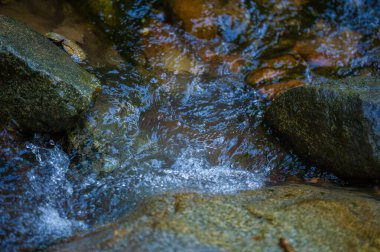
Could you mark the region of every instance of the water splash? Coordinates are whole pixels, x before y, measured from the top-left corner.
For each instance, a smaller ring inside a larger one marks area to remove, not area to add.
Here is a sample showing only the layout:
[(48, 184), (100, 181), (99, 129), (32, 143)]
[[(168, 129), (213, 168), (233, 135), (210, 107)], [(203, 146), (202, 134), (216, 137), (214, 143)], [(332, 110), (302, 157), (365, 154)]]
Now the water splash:
[[(321, 47), (322, 51), (339, 55), (342, 43), (335, 48), (331, 42), (350, 31), (358, 32), (363, 36), (351, 50), (360, 53), (361, 57), (353, 57), (348, 70), (342, 71), (343, 75), (368, 66), (379, 70), (379, 8), (378, 1), (350, 1), (334, 0), (328, 9), (324, 3), (310, 3), (310, 8), (301, 9), (294, 5), (298, 1), (285, 1), (279, 6), (277, 0), (265, 1), (247, 1), (247, 15), (243, 23), (232, 24), (227, 17), (221, 16), (218, 22), (226, 28), (222, 32), (224, 42), (211, 44), (195, 39), (168, 24), (160, 28), (172, 34), (167, 38), (159, 32), (156, 41), (149, 40), (146, 46), (159, 45), (172, 36), (173, 47), (165, 47), (166, 53), (172, 56), (162, 62), (162, 54), (153, 55), (149, 60), (157, 60), (157, 65), (177, 72), (180, 66), (197, 76), (182, 73), (175, 75), (159, 68), (152, 78), (146, 69), (144, 78), (140, 78), (140, 71), (125, 64), (125, 69), (107, 69), (91, 68), (105, 84), (98, 100), (103, 99), (109, 102), (94, 111), (95, 116), (104, 113), (103, 129), (97, 132), (100, 136), (106, 130), (114, 136), (108, 143), (117, 156), (106, 156), (105, 163), (118, 169), (100, 174), (94, 170), (84, 175), (79, 172), (81, 165), (72, 161), (59, 145), (51, 144), (47, 147), (33, 138), (25, 149), (24, 140), (12, 137), (12, 131), (0, 131), (0, 162), (4, 162), (0, 167), (0, 248), (6, 250), (43, 246), (55, 239), (68, 236), (79, 230), (85, 230), (96, 224), (108, 222), (128, 212), (145, 196), (168, 191), (193, 191), (203, 193), (230, 193), (262, 187), (273, 171), (282, 169), (284, 174), (296, 175), (306, 168), (267, 137), (261, 125), (262, 103), (255, 91), (244, 85), (242, 76), (233, 76), (229, 64), (244, 57), (246, 70), (253, 69), (269, 58), (289, 52), (297, 41), (310, 33), (311, 27), (318, 26), (318, 18), (332, 25), (332, 31), (323, 30), (314, 36), (327, 38), (329, 47)], [(135, 33), (133, 37), (137, 36), (136, 22), (131, 25), (124, 21), (125, 35), (120, 47), (126, 56), (130, 50), (138, 50), (136, 40), (128, 39), (129, 33)], [(146, 15), (156, 17), (164, 14), (159, 11), (150, 11), (150, 7), (140, 9), (138, 0), (135, 6), (128, 11), (129, 15), (140, 22)], [(201, 63), (199, 55), (208, 58), (207, 64)], [(239, 57), (226, 58), (229, 53), (237, 53)], [(203, 78), (200, 74), (210, 75), (213, 80)], [(130, 107), (136, 107), (135, 113), (128, 113)], [(314, 74), (308, 71), (308, 79), (315, 78)], [(317, 173), (311, 172), (308, 176), (313, 177)], [(201, 49), (212, 52), (203, 54)], [(245, 24), (250, 18), (253, 24)]]
[(38, 233), (40, 233), (50, 237), (53, 239), (59, 239), (57, 238), (67, 237), (73, 234), (74, 231), (83, 230), (87, 228), (87, 225), (80, 221), (71, 220), (61, 214), (58, 210), (54, 208), (49, 205), (42, 207), (42, 206), (38, 208), (41, 214), (37, 226)]
[(224, 193), (233, 193), (244, 190), (255, 189), (263, 185), (263, 176), (257, 173), (256, 174), (250, 171), (234, 168), (232, 164), (227, 163), (219, 165), (211, 165), (202, 154), (206, 151), (203, 149), (197, 149), (187, 148), (176, 160), (171, 169), (164, 169), (161, 176), (151, 176), (146, 180), (152, 183), (152, 187), (155, 192), (174, 191), (187, 191), (213, 194)]
[[(3, 186), (0, 192), (2, 196), (0, 199), (1, 203), (0, 212), (5, 214), (0, 219), (0, 233), (1, 247), (6, 251), (18, 246), (27, 244), (28, 246), (37, 247), (60, 238), (66, 237), (71, 235), (76, 231), (85, 229), (86, 225), (83, 222), (75, 220), (68, 216), (70, 211), (67, 207), (73, 192), (73, 186), (66, 177), (70, 162), (69, 158), (59, 145), (56, 145), (52, 148), (41, 147), (33, 143), (27, 143), (26, 148), (35, 156), (36, 162), (32, 168), (24, 171), (20, 168), (18, 176), (5, 176), (13, 179), (7, 189)], [(14, 227), (18, 235), (14, 236), (12, 232), (6, 232), (10, 227)], [(10, 218), (9, 214), (19, 216), (18, 218)]]
[[(46, 195), (45, 200), (46, 202), (54, 201), (55, 194), (60, 193), (58, 192), (62, 191), (70, 196), (73, 190), (71, 183), (67, 180), (65, 176), (70, 164), (70, 160), (67, 154), (57, 145), (51, 149), (39, 147), (31, 143), (27, 143), (26, 147), (31, 150), (35, 157), (38, 162), (38, 166), (30, 171), (29, 172), (29, 179), (32, 186), (36, 192), (44, 192), (48, 189), (50, 193)], [(50, 176), (38, 176), (42, 173), (48, 174)]]

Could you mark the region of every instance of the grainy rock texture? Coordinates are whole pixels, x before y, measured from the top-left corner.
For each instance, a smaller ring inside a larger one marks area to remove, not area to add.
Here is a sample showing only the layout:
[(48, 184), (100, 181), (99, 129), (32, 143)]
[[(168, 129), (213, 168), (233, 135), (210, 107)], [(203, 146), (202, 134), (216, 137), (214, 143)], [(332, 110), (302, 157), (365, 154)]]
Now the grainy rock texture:
[(0, 15), (0, 86), (1, 90), (0, 97), (0, 119), (13, 119), (23, 130), (45, 132), (61, 132), (71, 128), (82, 112), (86, 110), (92, 101), (94, 94), (100, 87), (98, 80), (79, 66), (64, 52), (47, 39), (24, 25), (8, 17)]
[(209, 196), (189, 193), (161, 195), (145, 200), (135, 212), (107, 227), (102, 228), (83, 236), (75, 237), (63, 244), (49, 249), (53, 251), (191, 251), (282, 251), (279, 242), (281, 238), (297, 251), (378, 251), (380, 247), (380, 201), (367, 194), (333, 188), (323, 188), (301, 185), (290, 185), (243, 192), (236, 195)]
[(280, 136), (284, 142), (292, 146), (299, 155), (313, 163), (330, 170), (343, 177), (356, 178), (380, 178), (380, 79), (375, 77), (355, 77), (342, 80), (327, 82), (319, 86), (313, 85), (294, 88), (277, 97), (268, 108), (265, 115), (265, 120)]

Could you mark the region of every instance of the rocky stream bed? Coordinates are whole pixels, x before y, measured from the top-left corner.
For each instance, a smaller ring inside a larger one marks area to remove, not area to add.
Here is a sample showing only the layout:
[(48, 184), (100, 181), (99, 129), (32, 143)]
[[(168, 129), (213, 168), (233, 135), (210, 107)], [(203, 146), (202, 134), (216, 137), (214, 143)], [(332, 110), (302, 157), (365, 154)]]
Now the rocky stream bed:
[(171, 0), (0, 0), (0, 251), (342, 251), (380, 251), (380, 2), (373, 0), (268, 0), (195, 0), (191, 1)]

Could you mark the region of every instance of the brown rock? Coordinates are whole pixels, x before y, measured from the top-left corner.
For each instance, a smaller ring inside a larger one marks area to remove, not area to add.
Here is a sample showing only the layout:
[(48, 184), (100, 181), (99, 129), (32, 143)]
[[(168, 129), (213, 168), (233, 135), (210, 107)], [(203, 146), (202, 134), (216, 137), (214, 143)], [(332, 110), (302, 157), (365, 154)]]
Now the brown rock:
[[(155, 20), (150, 20), (144, 28), (140, 32), (142, 35), (140, 42), (143, 48), (143, 54), (141, 57), (145, 58), (145, 62), (154, 67), (160, 67), (172, 72), (179, 73), (183, 72), (196, 73), (196, 62), (195, 58), (192, 54), (190, 48), (182, 36), (177, 33), (173, 27)], [(140, 60), (142, 65), (144, 61)]]
[(306, 84), (302, 81), (296, 80), (292, 80), (288, 81), (275, 84), (267, 85), (260, 88), (259, 91), (260, 93), (265, 95), (271, 100), (280, 94), (289, 89), (292, 88), (305, 85)]
[(287, 81), (294, 80), (305, 79), (305, 72), (306, 64), (303, 60), (299, 55), (286, 54), (281, 56), (264, 61), (261, 65), (261, 67), (253, 71), (247, 75), (246, 80), (247, 84), (251, 85), (258, 88), (264, 87), (263, 91), (272, 89), (275, 86), (272, 86), (267, 89), (263, 85), (285, 82), (289, 82), (282, 85), (279, 87), (292, 86), (296, 86), (297, 82), (290, 82)]
[(246, 78), (246, 82), (251, 85), (255, 87), (261, 87), (262, 85), (266, 83), (270, 83), (274, 80), (283, 77), (286, 72), (285, 70), (276, 69), (270, 68), (261, 68), (259, 69), (254, 71), (248, 74)]
[(343, 31), (338, 33), (334, 32), (329, 34), (324, 37), (318, 37), (313, 39), (305, 40), (298, 42), (295, 46), (293, 50), (301, 55), (306, 61), (311, 68), (326, 67), (342, 67), (347, 66), (352, 59), (358, 55), (357, 46), (361, 38), (361, 35), (355, 32), (351, 31)]
[(220, 8), (220, 4), (218, 0), (213, 0), (209, 1), (199, 0), (188, 1), (176, 0), (170, 0), (169, 4), (175, 16), (176, 16), (183, 22), (183, 26), (184, 30), (194, 35), (199, 38), (204, 39), (210, 39), (214, 38), (217, 34), (216, 15), (214, 11), (216, 8)]
[[(185, 1), (179, 0), (168, 0), (173, 18), (182, 22), (182, 26), (185, 31), (188, 32), (201, 39), (205, 39), (210, 40), (214, 39), (217, 35), (221, 35), (225, 40), (230, 42), (236, 39), (248, 24), (246, 16), (247, 11), (242, 3), (238, 1), (208, 0), (210, 1), (202, 0)], [(238, 29), (241, 31), (231, 31), (229, 25), (239, 25), (241, 29)], [(229, 23), (225, 25), (220, 17), (227, 17)], [(228, 32), (224, 33), (227, 28)]]

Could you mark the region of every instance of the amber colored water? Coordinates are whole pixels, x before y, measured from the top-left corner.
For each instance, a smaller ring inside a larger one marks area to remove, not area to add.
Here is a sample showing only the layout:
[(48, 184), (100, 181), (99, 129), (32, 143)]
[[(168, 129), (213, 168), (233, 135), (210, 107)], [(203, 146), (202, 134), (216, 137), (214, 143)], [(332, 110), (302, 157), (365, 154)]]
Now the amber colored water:
[[(87, 4), (71, 6), (65, 1), (22, 1), (0, 6), (0, 14), (9, 15), (26, 23), (42, 34), (53, 30), (64, 34), (79, 43), (88, 54), (88, 61), (81, 65), (98, 76), (103, 83), (99, 100), (107, 101), (101, 109), (105, 112), (102, 124), (107, 130), (102, 133), (116, 135), (112, 145), (114, 151), (106, 158), (110, 165), (117, 164), (117, 168), (108, 173), (99, 173), (80, 162), (77, 153), (68, 150), (65, 135), (22, 134), (11, 122), (2, 123), (0, 133), (0, 247), (8, 252), (24, 248), (42, 248), (57, 240), (113, 220), (130, 211), (146, 196), (169, 191), (192, 191), (211, 194), (230, 193), (257, 188), (290, 180), (305, 183), (345, 184), (335, 175), (304, 163), (288, 149), (283, 147), (262, 122), (262, 114), (269, 101), (254, 88), (244, 82), (245, 75), (269, 59), (292, 52), (299, 41), (318, 41), (317, 55), (303, 49), (304, 57), (309, 59), (307, 69), (296, 79), (316, 83), (325, 79), (362, 74), (374, 75), (379, 72), (380, 38), (380, 4), (376, 1), (312, 1), (300, 9), (292, 5), (292, 1), (283, 1), (280, 6), (274, 1), (242, 1), (245, 22), (231, 23), (228, 16), (221, 16), (218, 21), (223, 29), (219, 37), (209, 41), (199, 39), (187, 33), (168, 15), (166, 6), (158, 1), (134, 1), (125, 7), (122, 27), (115, 31), (107, 29), (82, 14)], [(86, 116), (90, 120), (96, 120), (99, 111), (94, 110)], [(334, 67), (318, 67), (327, 61), (335, 62)], [(142, 62), (141, 52), (148, 52), (148, 62)], [(126, 109), (132, 109), (132, 113), (122, 113)]]

